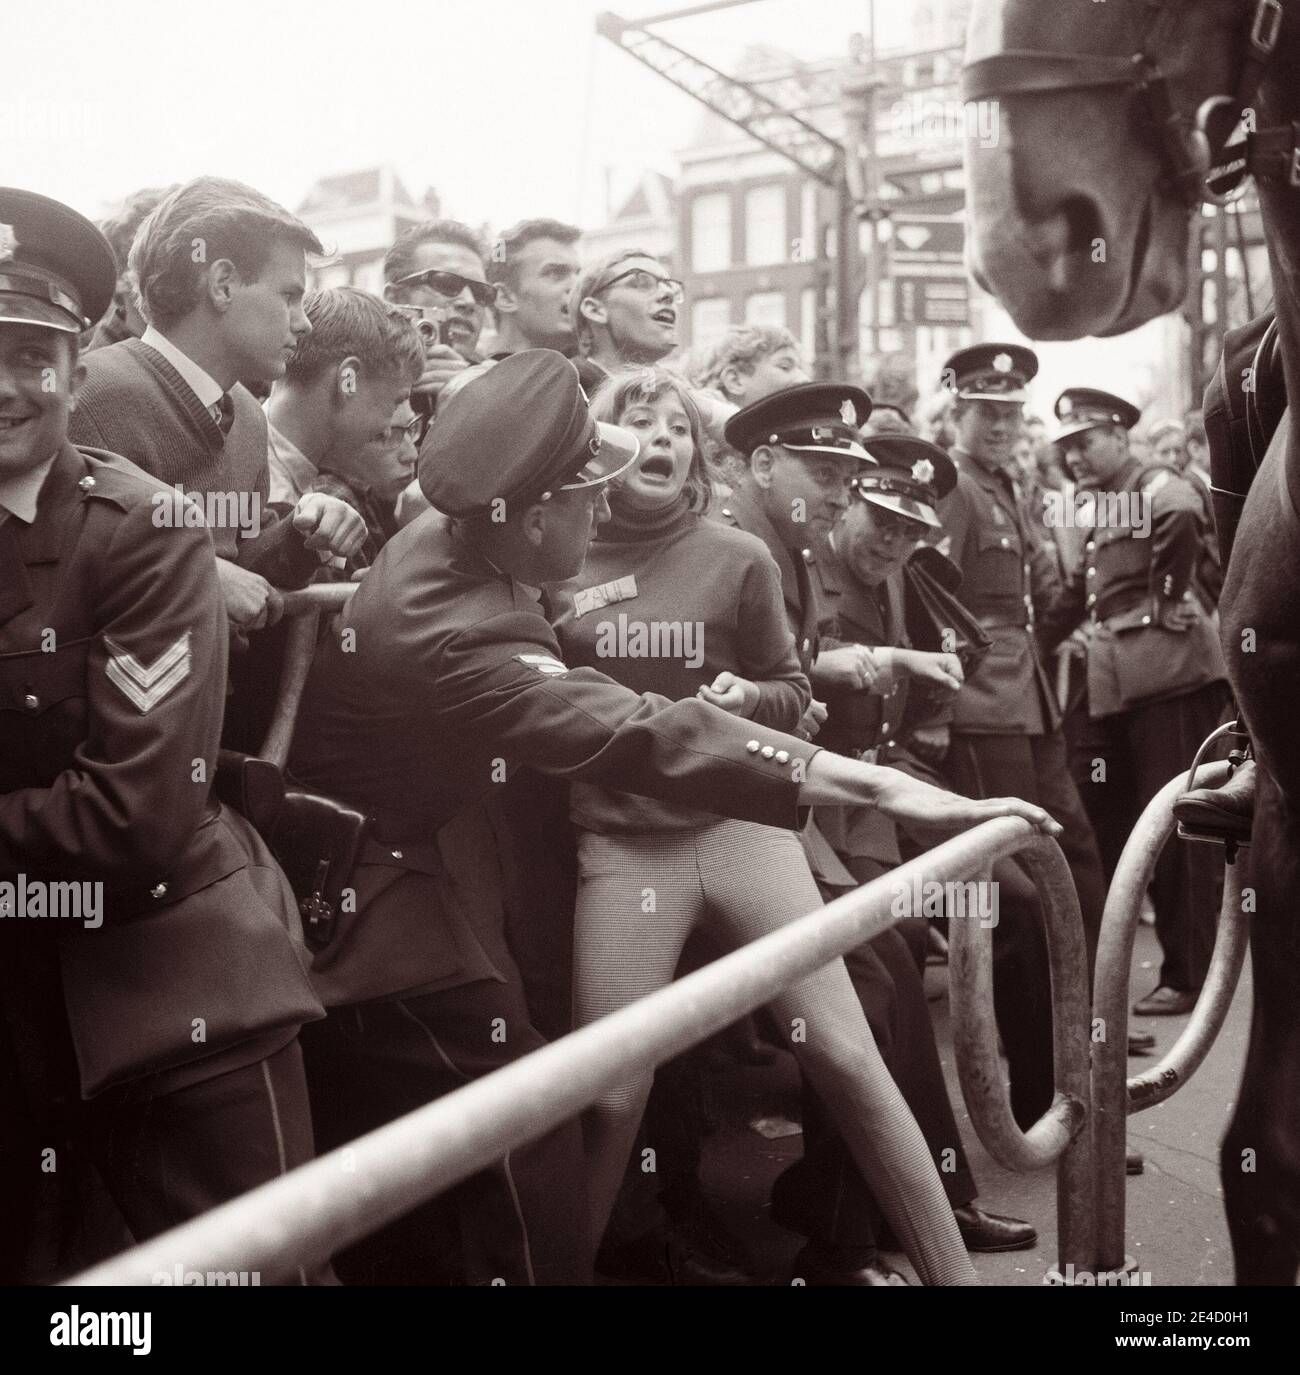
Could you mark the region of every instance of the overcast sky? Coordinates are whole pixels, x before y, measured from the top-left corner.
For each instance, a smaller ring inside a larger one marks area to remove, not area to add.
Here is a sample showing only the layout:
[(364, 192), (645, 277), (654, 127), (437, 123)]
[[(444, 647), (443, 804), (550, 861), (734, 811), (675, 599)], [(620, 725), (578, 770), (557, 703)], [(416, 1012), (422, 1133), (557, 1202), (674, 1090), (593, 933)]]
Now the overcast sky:
[[(595, 33), (595, 15), (604, 8), (632, 17), (685, 5), (627, 0), (210, 0), (4, 0), (5, 30), (0, 107), (0, 181), (52, 194), (97, 217), (135, 188), (213, 172), (245, 180), (294, 208), (317, 175), (394, 162), (413, 196), (435, 185), (449, 214), (499, 226), (525, 215), (552, 214), (590, 224), (602, 218), (607, 166), (613, 169), (616, 191), (628, 187), (642, 167), (673, 170), (673, 151), (689, 138), (700, 107)], [(867, 28), (867, 0), (760, 0), (737, 9), (673, 22), (662, 33), (728, 71), (747, 43), (770, 42), (808, 58), (847, 53), (848, 34)], [(878, 4), (881, 42), (902, 39), (897, 17), (907, 0)]]

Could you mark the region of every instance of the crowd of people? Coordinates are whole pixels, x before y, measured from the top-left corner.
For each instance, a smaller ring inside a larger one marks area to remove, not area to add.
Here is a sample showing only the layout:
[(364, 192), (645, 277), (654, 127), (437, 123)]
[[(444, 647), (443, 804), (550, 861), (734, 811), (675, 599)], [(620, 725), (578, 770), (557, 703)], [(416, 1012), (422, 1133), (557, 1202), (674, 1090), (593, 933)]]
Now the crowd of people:
[[(307, 290), (308, 260), (325, 249), (307, 225), (247, 185), (205, 177), (137, 195), (103, 228), (32, 192), (0, 188), (0, 918), (0, 1276), (40, 1281), (181, 1222), (610, 1013), (991, 816), (1018, 815), (1059, 840), (1076, 884), (1090, 958), (1118, 852), (1142, 809), (1228, 711), (1202, 431), (1194, 417), (1150, 426), (1142, 452), (1131, 401), (1082, 385), (1060, 395), (1050, 425), (1025, 413), (1038, 359), (1019, 344), (982, 342), (952, 355), (923, 406), (879, 405), (852, 379), (811, 380), (807, 352), (787, 329), (740, 325), (682, 357), (683, 287), (654, 255), (632, 249), (584, 264), (576, 226), (528, 218), (489, 244), (451, 219), (407, 228), (386, 253), (383, 296), (346, 286)], [(298, 1278), (302, 1283), (746, 1283), (753, 1266), (701, 1181), (703, 1053), (695, 1050), (600, 1097), (588, 1111)], [(726, 1042), (737, 1060), (793, 1052), (804, 1084), (802, 1156), (773, 1185), (772, 1218), (804, 1239), (792, 1276), (812, 1285), (903, 1284), (886, 1252), (917, 1247), (873, 1137), (883, 1114), (905, 1102), (935, 1163), (956, 1238), (974, 1252), (1034, 1246), (1033, 1223), (982, 1209), (940, 1064), (922, 978), (949, 918), (926, 909), (790, 988)], [(1027, 1129), (1054, 1099), (1050, 984), (1041, 900), (1023, 868), (1005, 859), (990, 880), (995, 1006), (1016, 1120)], [(1220, 883), (1212, 850), (1180, 845), (1161, 858), (1150, 893), (1164, 964), (1138, 1015), (1188, 1013), (1207, 974)], [(319, 634), (283, 773), (256, 757), (286, 675), (285, 594), (322, 582), (356, 588)]]

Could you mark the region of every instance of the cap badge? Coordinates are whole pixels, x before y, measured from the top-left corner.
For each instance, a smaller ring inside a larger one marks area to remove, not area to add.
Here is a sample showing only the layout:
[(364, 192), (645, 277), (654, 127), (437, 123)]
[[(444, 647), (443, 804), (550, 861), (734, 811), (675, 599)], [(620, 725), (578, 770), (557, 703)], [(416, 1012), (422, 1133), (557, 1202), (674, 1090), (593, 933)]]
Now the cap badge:
[(999, 353), (992, 358), (992, 367), (997, 371), (1001, 373), (1009, 373), (1013, 367), (1013, 361), (1010, 355), (1006, 353)]
[(17, 239), (13, 226), (5, 223), (0, 223), (0, 261), (5, 261), (11, 259), (15, 256), (17, 248)]
[(929, 484), (934, 479), (934, 466), (931, 460), (923, 458), (918, 460), (912, 465), (911, 472), (912, 479), (921, 484)]
[(857, 426), (858, 422), (858, 416), (854, 402), (850, 399), (846, 399), (841, 406), (840, 411), (840, 416), (844, 424), (851, 426)]
[(1073, 400), (1067, 395), (1063, 395), (1059, 400), (1057, 406), (1057, 411), (1059, 416), (1064, 417), (1073, 414)]
[(811, 436), (814, 442), (831, 441), (835, 436), (832, 427), (814, 426), (811, 429)]

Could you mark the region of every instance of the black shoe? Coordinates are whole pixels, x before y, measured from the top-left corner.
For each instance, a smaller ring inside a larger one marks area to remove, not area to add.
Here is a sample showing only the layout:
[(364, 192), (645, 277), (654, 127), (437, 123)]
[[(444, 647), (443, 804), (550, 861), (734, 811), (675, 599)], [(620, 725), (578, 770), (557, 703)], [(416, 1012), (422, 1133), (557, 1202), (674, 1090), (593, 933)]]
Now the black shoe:
[(1129, 1148), (1126, 1152), (1126, 1174), (1130, 1176), (1136, 1176), (1144, 1173), (1144, 1158), (1140, 1152)]
[(983, 1253), (991, 1253), (1027, 1249), (1036, 1244), (1038, 1238), (1035, 1228), (1028, 1222), (984, 1211), (972, 1204), (952, 1209), (963, 1241), (968, 1251)]
[(1196, 991), (1177, 990), (1165, 985), (1159, 985), (1133, 1007), (1134, 1014), (1140, 1016), (1180, 1016), (1189, 1014), (1195, 1007), (1199, 995)]
[(1147, 1056), (1155, 1051), (1156, 1039), (1153, 1033), (1142, 1031), (1130, 1031), (1128, 1035), (1128, 1055), (1133, 1056)]
[(755, 1282), (750, 1274), (717, 1258), (696, 1251), (685, 1241), (672, 1233), (656, 1230), (631, 1240), (613, 1244), (603, 1243), (596, 1258), (595, 1268), (601, 1276), (630, 1283), (654, 1285), (681, 1285), (728, 1286), (747, 1285)]
[(810, 1240), (793, 1259), (791, 1270), (792, 1279), (801, 1279), (809, 1287), (909, 1287), (906, 1278), (881, 1258), (875, 1247), (841, 1247)]

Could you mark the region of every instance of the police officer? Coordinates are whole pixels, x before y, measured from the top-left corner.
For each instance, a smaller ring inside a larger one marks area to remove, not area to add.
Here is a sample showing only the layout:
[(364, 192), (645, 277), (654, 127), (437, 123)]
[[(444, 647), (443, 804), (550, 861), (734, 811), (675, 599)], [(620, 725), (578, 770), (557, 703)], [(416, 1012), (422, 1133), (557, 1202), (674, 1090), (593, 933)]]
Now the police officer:
[[(940, 529), (936, 505), (956, 484), (956, 467), (941, 448), (916, 436), (885, 433), (864, 440), (877, 466), (862, 469), (852, 482), (853, 499), (841, 522), (819, 542), (815, 565), (829, 633), (837, 640), (876, 648), (877, 677), (870, 690), (834, 689), (827, 692), (828, 720), (819, 739), (826, 747), (923, 772), (941, 759), (948, 737), (942, 721), (964, 676), (960, 660), (954, 652), (929, 653), (912, 647), (908, 626), (909, 594), (904, 569), (925, 539)], [(898, 862), (897, 848), (880, 858)], [(854, 872), (862, 880), (876, 875)]]
[[(1141, 413), (1125, 399), (1097, 389), (1071, 388), (1057, 398), (1058, 438), (1080, 490), (1068, 517), (1085, 528), (1084, 561), (1048, 631), (1049, 639), (1072, 631), (1070, 645), (1077, 653), (1075, 711), (1070, 724), (1074, 775), (1097, 834), (1108, 876), (1144, 806), (1169, 779), (1188, 767), (1198, 746), (1218, 725), (1227, 706), (1226, 667), (1212, 620), (1213, 598), (1200, 579), (1207, 560), (1207, 523), (1198, 493), (1173, 465), (1139, 463), (1129, 450), (1128, 435)], [(1154, 872), (1151, 891), (1164, 958), (1158, 984), (1133, 1010), (1140, 1015), (1178, 1015), (1190, 1011), (1207, 970), (1216, 928), (1221, 869), (1217, 852), (1192, 843), (1167, 845)]]
[[(956, 486), (940, 506), (947, 554), (962, 572), (961, 597), (994, 643), (956, 697), (945, 771), (951, 787), (974, 797), (1009, 790), (1036, 798), (1065, 828), (1061, 843), (1077, 888), (1090, 955), (1094, 949), (1104, 900), (1104, 881), (1095, 838), (1072, 778), (1060, 715), (1036, 641), (1037, 623), (1063, 596), (1061, 582), (1022, 505), (1015, 480), (1014, 443), (1019, 434), (1027, 384), (1037, 372), (1037, 357), (1026, 347), (991, 342), (960, 350), (947, 360), (941, 380), (955, 395), (953, 417), (958, 439), (951, 452), (959, 470)], [(1012, 1107), (1021, 1126), (1028, 1126), (1051, 1105), (1053, 1094), (1049, 976), (1041, 904), (1020, 867), (1010, 860), (998, 866), (1000, 920), (994, 938), (996, 1011), (1009, 1063)]]
[(81, 379), (78, 334), (108, 307), (116, 280), (112, 252), (95, 226), (55, 200), (0, 188), (0, 1156), (0, 1269), (6, 1279), (46, 1278), (25, 1267), (42, 1180), (67, 1178), (77, 1157), (93, 1160), (136, 1240), (142, 1240), (309, 1160), (313, 1144), (296, 1028), (322, 1012), (308, 981), (293, 895), (255, 831), (210, 796), (225, 692), (226, 623), (207, 530), (156, 525), (157, 495), (171, 501), (172, 492), (113, 454), (75, 449), (65, 436)]
[[(1042, 811), (1010, 801), (977, 808), (890, 771), (842, 759), (692, 699), (675, 703), (631, 692), (591, 669), (565, 666), (538, 589), (578, 573), (596, 524), (609, 515), (603, 484), (635, 460), (635, 439), (591, 420), (574, 365), (550, 350), (528, 350), (507, 358), (451, 399), (420, 459), (420, 483), (433, 508), (387, 543), (316, 659), (302, 703), (291, 763), (301, 778), (370, 814), (373, 840), (353, 875), (357, 911), (342, 914), (337, 938), (315, 960), (318, 985), (333, 1011), (305, 1046), (321, 1141), (334, 1145), (534, 1049), (541, 1043), (524, 1003), (520, 977), (503, 936), (501, 865), (483, 803), (521, 765), (775, 825), (794, 826), (799, 802), (870, 802), (898, 815), (937, 814), (960, 825), (1010, 809), (1054, 830)], [(590, 1266), (579, 1129), (573, 1122), (519, 1152), (449, 1195), (465, 1245), (468, 1278), (522, 1283), (581, 1281)], [(378, 1237), (379, 1263), (415, 1279), (430, 1272), (430, 1257), (416, 1253), (424, 1209), (404, 1236)]]
[[(720, 520), (762, 538), (780, 568), (787, 615), (803, 664), (825, 691), (840, 698), (872, 689), (888, 692), (875, 656), (862, 641), (821, 641), (826, 615), (818, 593), (817, 544), (839, 528), (853, 482), (874, 473), (878, 462), (859, 442), (858, 429), (871, 410), (871, 399), (862, 389), (838, 383), (807, 383), (772, 393), (740, 410), (726, 423), (725, 440), (750, 466), (720, 511)], [(941, 1175), (964, 1241), (972, 1251), (1006, 1250), (1032, 1245), (1037, 1235), (1029, 1223), (984, 1212), (973, 1205), (976, 1191), (946, 1092), (922, 986), (905, 938), (894, 928), (844, 957), (856, 992), (894, 1076), (936, 1157), (951, 1148), (957, 1167)], [(797, 1259), (797, 1272), (811, 1283), (873, 1286), (893, 1282), (896, 1273), (875, 1254), (882, 1230), (878, 1208), (815, 1093), (805, 1090), (803, 1112), (805, 1155), (778, 1179), (773, 1190), (773, 1217), (810, 1240)], [(810, 865), (824, 890), (858, 885), (853, 859), (877, 848), (883, 832), (892, 839), (893, 821), (877, 808), (817, 807), (814, 822), (803, 834)], [(868, 751), (855, 750), (855, 757), (876, 761)]]

